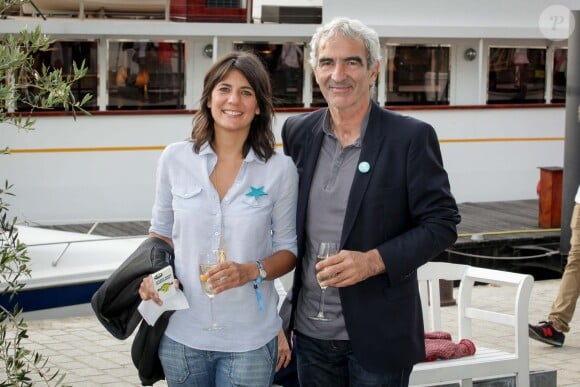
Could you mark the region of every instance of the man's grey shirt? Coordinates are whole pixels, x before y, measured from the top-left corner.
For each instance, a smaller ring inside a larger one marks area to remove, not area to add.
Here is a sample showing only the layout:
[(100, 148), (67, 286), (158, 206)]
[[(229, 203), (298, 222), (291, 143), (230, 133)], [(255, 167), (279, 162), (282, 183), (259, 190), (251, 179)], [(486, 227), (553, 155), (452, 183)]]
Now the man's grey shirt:
[(350, 191), (360, 156), (362, 140), (368, 123), (370, 109), (364, 118), (361, 126), (360, 137), (352, 144), (342, 148), (331, 126), (331, 118), (328, 110), (323, 121), (324, 136), (311, 187), (307, 212), (306, 229), (306, 254), (303, 260), (302, 286), (297, 310), (295, 328), (301, 333), (314, 338), (328, 340), (349, 340), (344, 321), (338, 288), (330, 287), (326, 288), (325, 303), (325, 314), (331, 321), (317, 321), (307, 318), (318, 314), (321, 291), (315, 276), (316, 255), (318, 247), (321, 242), (335, 242), (339, 245)]

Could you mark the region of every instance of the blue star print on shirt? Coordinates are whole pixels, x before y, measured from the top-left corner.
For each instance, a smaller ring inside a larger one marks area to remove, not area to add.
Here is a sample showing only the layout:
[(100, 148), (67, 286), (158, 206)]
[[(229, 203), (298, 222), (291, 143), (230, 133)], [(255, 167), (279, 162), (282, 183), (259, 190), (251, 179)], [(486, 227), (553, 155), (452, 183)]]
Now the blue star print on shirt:
[(246, 192), (246, 196), (252, 197), (257, 200), (258, 198), (262, 196), (266, 196), (268, 194), (263, 190), (264, 188), (264, 186), (258, 187), (258, 188), (251, 186), (250, 185), (250, 190), (247, 194)]

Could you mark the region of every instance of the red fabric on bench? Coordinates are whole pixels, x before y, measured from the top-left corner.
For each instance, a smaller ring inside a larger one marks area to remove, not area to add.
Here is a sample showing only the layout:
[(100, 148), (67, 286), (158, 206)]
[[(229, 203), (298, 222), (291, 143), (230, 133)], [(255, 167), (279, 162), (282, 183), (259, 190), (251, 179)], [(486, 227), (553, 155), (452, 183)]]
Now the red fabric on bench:
[(425, 339), (426, 357), (424, 361), (432, 361), (440, 359), (450, 359), (473, 355), (476, 351), (475, 343), (468, 339), (463, 339), (458, 342), (460, 343), (454, 343), (450, 334), (446, 332), (425, 332)]

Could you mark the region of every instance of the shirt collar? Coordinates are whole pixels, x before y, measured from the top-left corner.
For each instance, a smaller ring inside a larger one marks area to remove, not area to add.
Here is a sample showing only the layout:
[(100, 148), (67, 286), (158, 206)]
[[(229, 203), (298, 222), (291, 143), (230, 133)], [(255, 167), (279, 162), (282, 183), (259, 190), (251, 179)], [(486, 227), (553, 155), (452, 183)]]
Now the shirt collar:
[[(208, 142), (205, 142), (201, 147), (199, 153), (200, 156), (212, 155), (216, 156), (215, 152)], [(257, 157), (255, 153), (252, 148), (251, 148), (243, 161), (248, 163), (251, 162), (257, 162), (264, 165), (264, 161)]]
[(209, 142), (205, 142), (200, 148), (199, 153), (200, 156), (213, 154), (214, 156), (215, 154), (215, 152), (214, 152), (212, 147), (209, 144)]
[(251, 147), (248, 153), (245, 158), (245, 162), (256, 162), (262, 164), (266, 163), (265, 162), (256, 156), (256, 155), (253, 149)]

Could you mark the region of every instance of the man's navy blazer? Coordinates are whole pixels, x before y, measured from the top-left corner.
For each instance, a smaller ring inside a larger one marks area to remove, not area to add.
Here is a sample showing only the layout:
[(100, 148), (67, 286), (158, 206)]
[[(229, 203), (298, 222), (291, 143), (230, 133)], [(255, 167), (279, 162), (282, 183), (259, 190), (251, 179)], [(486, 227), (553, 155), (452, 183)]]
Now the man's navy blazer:
[[(454, 243), (457, 237), (456, 227), (460, 218), (455, 200), (451, 193), (447, 174), (444, 169), (437, 136), (433, 128), (427, 123), (386, 110), (372, 101), (366, 133), (363, 139), (359, 162), (366, 162), (371, 166), (367, 173), (357, 168), (350, 191), (341, 236), (341, 249), (365, 252), (377, 248), (384, 262), (387, 271), (352, 286), (339, 289), (344, 318), (354, 354), (363, 367), (372, 372), (380, 372), (409, 367), (425, 358), (423, 320), (416, 271), (422, 265), (437, 256)], [(302, 260), (305, 253), (306, 239), (305, 230), (309, 193), (323, 137), (322, 124), (327, 108), (287, 118), (282, 129), (284, 151), (294, 159), (300, 175), (297, 220), (298, 256), (293, 286), (292, 325), (302, 283)]]

